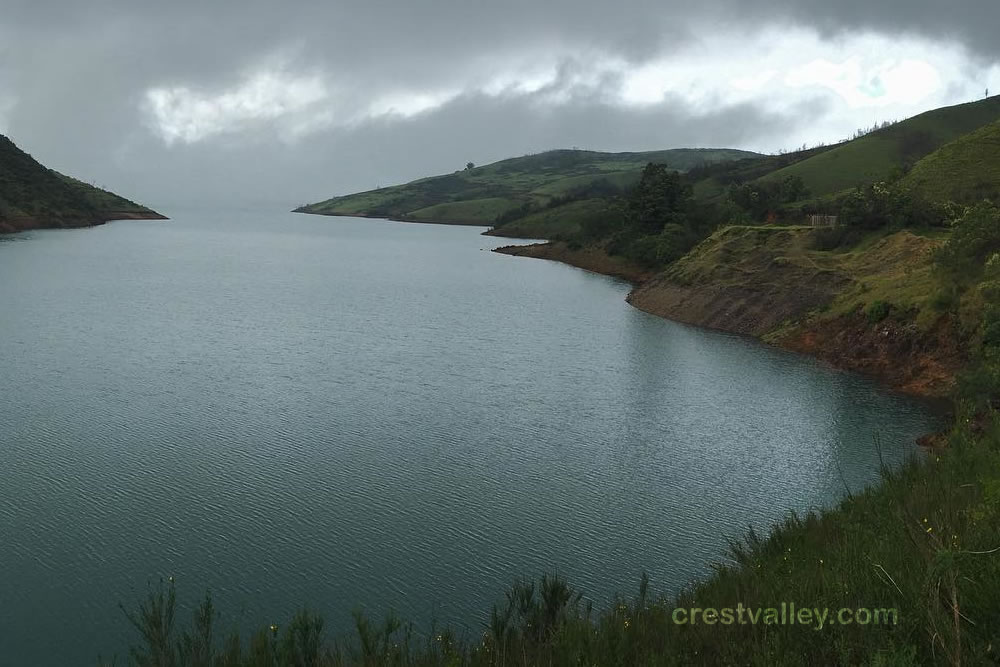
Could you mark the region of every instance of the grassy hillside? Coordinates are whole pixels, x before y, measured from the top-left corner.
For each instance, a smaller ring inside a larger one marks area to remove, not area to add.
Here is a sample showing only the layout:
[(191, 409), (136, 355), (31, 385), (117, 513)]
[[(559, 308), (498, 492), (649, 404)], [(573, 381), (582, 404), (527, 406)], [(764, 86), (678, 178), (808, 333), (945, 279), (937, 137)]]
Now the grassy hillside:
[(571, 201), (561, 205), (532, 213), (517, 219), (488, 234), (513, 238), (552, 239), (571, 238), (580, 234), (589, 226), (601, 225), (604, 221), (619, 219), (622, 214), (619, 205), (612, 201), (594, 198)]
[(614, 188), (622, 189), (635, 183), (642, 168), (649, 162), (663, 163), (674, 169), (685, 171), (704, 164), (758, 156), (750, 152), (725, 149), (676, 149), (662, 151), (631, 153), (608, 153), (574, 150), (561, 150), (510, 159), (488, 165), (390, 187), (339, 197), (301, 207), (298, 212), (332, 215), (354, 215), (392, 218), (418, 221), (492, 225), (499, 215), (530, 203), (542, 206), (554, 199), (598, 182)]
[(692, 170), (689, 174), (692, 178), (695, 197), (702, 201), (710, 202), (718, 200), (724, 197), (730, 185), (754, 181), (775, 172), (820, 155), (838, 146), (822, 146), (776, 155), (764, 156), (758, 159), (743, 159)]
[(1000, 95), (980, 101), (933, 110), (842, 144), (802, 161), (772, 172), (761, 178), (762, 182), (778, 182), (790, 176), (799, 176), (813, 197), (832, 194), (870, 182), (889, 179), (892, 174), (903, 170), (944, 145), (1000, 118)]
[(114, 194), (89, 185), (46, 168), (20, 149), (6, 137), (0, 135), (0, 231), (15, 231), (28, 228), (49, 227), (74, 227), (91, 225), (118, 218), (154, 218), (163, 217), (148, 209)]
[(997, 200), (1000, 195), (1000, 121), (996, 121), (950, 143), (919, 161), (901, 183), (929, 200), (951, 200), (964, 204), (971, 204), (984, 199)]

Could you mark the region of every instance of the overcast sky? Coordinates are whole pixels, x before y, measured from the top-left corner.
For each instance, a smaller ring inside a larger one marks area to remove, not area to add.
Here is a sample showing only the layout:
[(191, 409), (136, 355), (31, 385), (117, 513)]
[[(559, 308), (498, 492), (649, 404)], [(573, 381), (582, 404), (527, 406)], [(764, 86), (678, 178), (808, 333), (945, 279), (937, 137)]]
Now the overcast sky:
[(842, 139), (860, 127), (982, 97), (987, 87), (1000, 91), (1000, 3), (996, 0), (511, 0), (332, 0), (328, 1), (272, 0), (0, 0), (0, 130), (45, 164), (170, 213), (171, 205), (273, 205), (287, 208), (333, 196), (510, 157), (563, 146), (605, 150), (649, 150), (676, 147), (734, 147), (769, 152)]

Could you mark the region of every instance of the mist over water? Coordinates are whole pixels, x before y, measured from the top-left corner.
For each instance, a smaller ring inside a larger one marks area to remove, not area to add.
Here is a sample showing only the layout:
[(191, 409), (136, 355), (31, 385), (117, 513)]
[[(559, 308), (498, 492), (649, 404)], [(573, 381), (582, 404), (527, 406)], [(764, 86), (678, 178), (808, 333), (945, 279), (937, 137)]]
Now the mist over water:
[(763, 530), (790, 511), (826, 507), (879, 478), (875, 433), (890, 465), (916, 452), (914, 440), (937, 425), (922, 403), (886, 393), (872, 382), (737, 336), (701, 330), (647, 316), (624, 303), (627, 284), (559, 264), (488, 253), (499, 240), (479, 236), (480, 229), (299, 215), (209, 211), (178, 214), (171, 222), (121, 222), (87, 230), (31, 232), (0, 242), (0, 653), (13, 665), (91, 664), (99, 653), (123, 656), (131, 634), (117, 603), (137, 604), (149, 581), (174, 575), (182, 600), (193, 602), (210, 588), (222, 615), (221, 629), (283, 622), (302, 605), (325, 613), (330, 635), (347, 631), (355, 607), (379, 616), (391, 608), (424, 628), (434, 619), (477, 633), (491, 605), (515, 577), (557, 572), (601, 605), (617, 592), (631, 594), (645, 570), (657, 591), (673, 591), (706, 573), (710, 562), (724, 556), (725, 540), (752, 526)]

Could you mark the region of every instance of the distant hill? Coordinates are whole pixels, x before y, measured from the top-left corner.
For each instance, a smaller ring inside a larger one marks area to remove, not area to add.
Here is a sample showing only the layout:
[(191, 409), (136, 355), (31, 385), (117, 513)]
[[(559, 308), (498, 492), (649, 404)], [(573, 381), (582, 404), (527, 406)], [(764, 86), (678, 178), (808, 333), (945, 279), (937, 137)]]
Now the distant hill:
[(381, 217), (426, 222), (485, 225), (492, 225), (499, 215), (529, 204), (543, 205), (582, 189), (605, 186), (621, 189), (636, 183), (642, 168), (649, 162), (661, 163), (683, 172), (702, 165), (761, 156), (752, 152), (727, 149), (675, 149), (660, 151), (621, 153), (607, 153), (577, 150), (558, 150), (506, 160), (445, 175), (422, 179), (406, 184), (338, 197), (299, 208), (296, 212), (330, 215)]
[(887, 179), (911, 166), (943, 146), (1000, 118), (1000, 95), (975, 102), (932, 110), (836, 146), (808, 158), (772, 172), (760, 178), (761, 182), (780, 181), (791, 176), (799, 176), (813, 197), (837, 193), (865, 183)]
[(995, 121), (946, 145), (919, 161), (901, 182), (930, 201), (954, 201), (964, 204), (972, 204), (984, 199), (1000, 201), (1000, 121)]
[(99, 224), (114, 219), (163, 219), (162, 215), (127, 199), (46, 168), (20, 149), (7, 137), (0, 135), (0, 232), (11, 232), (37, 228), (81, 227)]

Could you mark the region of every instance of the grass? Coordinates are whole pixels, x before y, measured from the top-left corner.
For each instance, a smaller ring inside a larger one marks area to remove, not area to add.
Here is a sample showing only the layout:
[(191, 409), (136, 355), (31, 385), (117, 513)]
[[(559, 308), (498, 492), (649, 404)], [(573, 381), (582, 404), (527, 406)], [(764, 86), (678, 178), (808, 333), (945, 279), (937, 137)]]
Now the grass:
[(413, 220), (463, 224), (478, 224), (479, 221), (492, 220), (503, 213), (520, 205), (517, 201), (505, 198), (487, 198), (452, 202), (430, 206), (408, 213), (406, 217)]
[(860, 310), (867, 310), (877, 303), (885, 304), (899, 311), (910, 312), (914, 323), (921, 329), (929, 329), (941, 315), (933, 306), (933, 300), (939, 286), (933, 262), (933, 253), (944, 241), (936, 235), (926, 236), (914, 234), (908, 229), (888, 235), (872, 233), (859, 245), (845, 252), (830, 254), (838, 268), (853, 277), (851, 287), (840, 293), (829, 309), (829, 315), (845, 314)]
[(919, 161), (903, 180), (904, 187), (910, 188), (929, 200), (952, 200), (962, 204), (972, 204), (985, 199), (997, 201), (1000, 196), (1000, 121), (996, 121), (950, 143)]
[(770, 284), (795, 286), (820, 281), (829, 282), (830, 314), (851, 312), (875, 301), (891, 302), (899, 308), (926, 311), (937, 285), (932, 258), (933, 250), (942, 244), (944, 231), (920, 236), (907, 229), (892, 233), (881, 231), (869, 232), (856, 244), (845, 250), (831, 251), (813, 249), (818, 229), (806, 226), (786, 225), (741, 226), (733, 225), (719, 230), (667, 270), (664, 274), (682, 285), (709, 284), (722, 286), (757, 288)]
[(895, 171), (900, 171), (943, 146), (1000, 118), (1000, 95), (981, 101), (933, 110), (874, 132), (763, 176), (762, 181), (779, 181), (790, 176), (800, 176), (813, 197), (832, 194), (870, 182), (889, 179)]
[(562, 150), (515, 158), (450, 174), (422, 179), (406, 184), (339, 197), (301, 207), (299, 212), (333, 215), (363, 215), (440, 222), (463, 222), (480, 225), (491, 225), (499, 213), (527, 202), (543, 205), (551, 200), (599, 180), (605, 180), (619, 187), (626, 187), (636, 182), (640, 171), (649, 162), (662, 162), (675, 169), (686, 170), (703, 164), (733, 159), (756, 157), (754, 153), (725, 149), (677, 149), (673, 150), (634, 153), (608, 153), (574, 150)]

